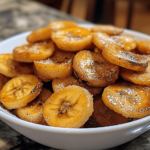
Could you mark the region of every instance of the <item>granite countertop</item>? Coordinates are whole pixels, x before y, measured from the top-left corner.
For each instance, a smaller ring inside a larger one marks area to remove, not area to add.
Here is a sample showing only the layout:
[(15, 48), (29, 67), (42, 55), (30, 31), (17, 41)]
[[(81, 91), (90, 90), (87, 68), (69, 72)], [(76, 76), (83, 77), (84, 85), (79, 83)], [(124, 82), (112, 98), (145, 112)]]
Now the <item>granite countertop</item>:
[[(23, 32), (37, 29), (43, 27), (52, 21), (66, 20), (70, 20), (75, 21), (78, 23), (88, 23), (88, 22), (74, 18), (66, 14), (60, 12), (52, 8), (45, 6), (33, 1), (23, 0), (0, 0), (0, 41), (1, 41), (16, 34)], [(28, 149), (35, 150), (33, 149), (40, 150), (55, 150), (54, 148), (50, 148), (37, 143), (27, 138), (14, 130), (0, 120), (0, 150), (24, 150)], [(147, 132), (135, 139), (127, 143), (117, 147), (108, 150), (149, 150), (150, 148), (150, 131), (147, 131)]]

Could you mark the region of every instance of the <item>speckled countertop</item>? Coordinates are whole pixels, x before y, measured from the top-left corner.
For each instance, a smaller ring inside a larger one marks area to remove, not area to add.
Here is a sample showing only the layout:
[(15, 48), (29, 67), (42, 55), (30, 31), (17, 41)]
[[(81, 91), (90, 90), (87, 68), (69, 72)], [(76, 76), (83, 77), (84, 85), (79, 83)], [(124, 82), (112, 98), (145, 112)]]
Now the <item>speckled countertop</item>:
[[(88, 22), (82, 20), (76, 19), (68, 15), (61, 13), (53, 8), (47, 7), (38, 3), (26, 0), (0, 0), (0, 41), (1, 41), (16, 34), (26, 31), (33, 30), (37, 29), (46, 25), (50, 22), (52, 21), (65, 20), (71, 20), (75, 21), (79, 23), (86, 23)], [(25, 150), (29, 149), (34, 150), (55, 150), (54, 148), (50, 148), (42, 145), (30, 140), (17, 132), (4, 123), (0, 120), (0, 150)], [(147, 132), (135, 139), (123, 145), (110, 149), (108, 150), (150, 150), (150, 131), (147, 131)]]

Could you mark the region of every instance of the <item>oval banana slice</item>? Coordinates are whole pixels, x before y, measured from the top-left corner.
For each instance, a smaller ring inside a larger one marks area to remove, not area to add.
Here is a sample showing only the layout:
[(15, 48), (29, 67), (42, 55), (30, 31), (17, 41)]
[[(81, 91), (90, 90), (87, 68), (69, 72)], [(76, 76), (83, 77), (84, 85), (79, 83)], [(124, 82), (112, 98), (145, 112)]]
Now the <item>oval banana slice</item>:
[(107, 34), (111, 36), (116, 35), (118, 35), (122, 33), (124, 31), (122, 30), (124, 29), (120, 28), (110, 25), (98, 25), (94, 26), (91, 30), (93, 32), (99, 32), (99, 31)]
[(103, 102), (104, 100), (105, 105), (114, 111), (128, 118), (141, 118), (150, 115), (150, 88), (145, 86), (139, 85), (134, 84), (125, 82), (122, 81), (122, 82), (111, 85), (106, 87), (103, 92), (102, 97)]
[(73, 64), (74, 74), (89, 86), (96, 87), (104, 87), (115, 82), (118, 78), (119, 72), (119, 67), (116, 65), (112, 64), (103, 58), (102, 54), (100, 53), (93, 52), (85, 50), (78, 52), (75, 56), (73, 60)]
[(148, 40), (141, 40), (143, 41), (138, 41), (136, 42), (138, 51), (143, 54), (150, 54), (150, 41)]
[(59, 49), (67, 51), (79, 51), (85, 49), (90, 48), (90, 47), (92, 43), (92, 33), (86, 29), (79, 27), (71, 27), (69, 28), (63, 29), (56, 32), (53, 32), (51, 37), (54, 42), (55, 42)]
[(46, 122), (51, 126), (67, 128), (80, 128), (89, 118), (92, 114), (93, 110), (93, 99), (91, 94), (87, 90), (83, 88), (78, 86), (73, 85), (71, 86), (65, 87), (65, 88), (51, 95), (51, 97), (45, 102), (43, 110), (43, 115), (45, 119)]
[(12, 54), (0, 54), (0, 73), (8, 77), (12, 77), (11, 78), (21, 75), (26, 74), (33, 74), (33, 64), (28, 63), (24, 63), (18, 62), (14, 60)]
[(44, 41), (31, 44), (25, 44), (21, 46), (17, 47), (13, 50), (13, 57), (16, 61), (23, 62), (32, 62), (38, 60), (36, 61), (41, 60), (43, 60), (49, 57), (53, 54), (54, 50), (54, 43), (50, 40), (46, 40)]
[(22, 107), (26, 105), (33, 100), (38, 96), (41, 90), (43, 85), (41, 81), (36, 76), (32, 75), (21, 75), (23, 76), (16, 77), (12, 79), (6, 83), (1, 91), (1, 101), (6, 108), (9, 109), (14, 109)]
[(36, 99), (32, 101), (25, 106), (20, 108), (15, 109), (14, 111), (15, 115), (16, 115), (21, 119), (26, 120), (26, 121), (35, 123), (40, 124), (45, 124), (45, 121), (43, 115), (43, 105), (47, 99), (51, 96), (52, 92), (49, 90), (45, 88), (43, 88), (41, 92)]

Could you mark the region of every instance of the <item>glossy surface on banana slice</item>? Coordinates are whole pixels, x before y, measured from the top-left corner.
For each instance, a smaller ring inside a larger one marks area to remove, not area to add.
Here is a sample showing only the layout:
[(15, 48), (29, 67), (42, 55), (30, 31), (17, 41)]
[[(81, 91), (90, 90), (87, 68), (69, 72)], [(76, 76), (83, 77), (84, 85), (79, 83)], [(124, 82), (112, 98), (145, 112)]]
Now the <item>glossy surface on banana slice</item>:
[(18, 62), (14, 60), (12, 54), (0, 54), (0, 73), (8, 77), (12, 77), (10, 78), (25, 74), (33, 74), (33, 64), (28, 63), (24, 63)]
[(33, 75), (21, 75), (23, 76), (16, 77), (8, 81), (4, 86), (1, 91), (1, 101), (6, 108), (9, 109), (14, 109), (22, 107), (26, 105), (33, 100), (39, 95), (43, 85), (40, 79)]
[(51, 126), (66, 128), (79, 128), (84, 125), (84, 124), (89, 118), (92, 114), (93, 110), (93, 99), (91, 94), (87, 90), (83, 88), (78, 86), (73, 85), (71, 86), (65, 87), (65, 88), (51, 95), (51, 97), (45, 102), (43, 110), (43, 115), (47, 123)]
[(17, 109), (15, 109), (14, 113), (21, 119), (26, 120), (26, 121), (35, 123), (40, 124), (45, 124), (45, 119), (44, 121), (43, 115), (42, 108), (43, 110), (43, 105), (47, 99), (51, 96), (52, 92), (49, 90), (45, 88), (43, 88), (41, 92), (36, 99), (32, 101), (25, 106)]

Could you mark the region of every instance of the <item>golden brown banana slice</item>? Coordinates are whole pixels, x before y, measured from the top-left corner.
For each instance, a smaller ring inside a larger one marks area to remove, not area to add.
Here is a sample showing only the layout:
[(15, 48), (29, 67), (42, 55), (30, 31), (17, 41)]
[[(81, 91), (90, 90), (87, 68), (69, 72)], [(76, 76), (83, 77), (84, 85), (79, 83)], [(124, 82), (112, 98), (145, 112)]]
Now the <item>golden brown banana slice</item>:
[(27, 36), (27, 40), (29, 43), (33, 43), (38, 42), (44, 40), (50, 39), (51, 37), (51, 29), (47, 27), (43, 27), (45, 28), (38, 29), (32, 32)]
[(124, 82), (120, 82), (106, 87), (103, 92), (102, 97), (103, 102), (104, 100), (105, 105), (114, 111), (128, 118), (140, 118), (145, 117), (150, 115), (150, 88), (146, 86), (133, 84), (131, 83)]
[(14, 60), (12, 54), (0, 54), (0, 73), (8, 77), (12, 77), (10, 78), (25, 74), (33, 74), (33, 64), (25, 63), (18, 62)]
[(103, 57), (100, 53), (92, 52), (85, 50), (78, 52), (75, 56), (73, 60), (73, 64), (74, 74), (89, 86), (96, 87), (103, 87), (113, 83), (117, 80), (119, 73), (119, 67), (116, 65), (110, 63), (106, 60)]
[(31, 44), (25, 44), (21, 46), (17, 47), (13, 50), (13, 57), (16, 61), (23, 62), (32, 62), (38, 60), (36, 61), (41, 60), (43, 60), (49, 57), (53, 54), (54, 50), (54, 43), (50, 40), (47, 40), (43, 41)]
[(72, 75), (72, 76), (67, 77), (67, 78), (60, 79), (56, 78), (58, 79), (53, 79), (52, 84), (53, 91), (56, 92), (70, 85), (76, 85), (82, 87), (86, 89), (93, 95), (99, 94), (102, 90), (104, 88), (98, 87), (90, 87), (85, 84), (81, 82), (78, 82), (80, 81), (76, 79), (78, 78), (74, 78), (76, 77)]
[(74, 22), (72, 21), (55, 21), (57, 22), (52, 22), (47, 25), (48, 28), (51, 29), (52, 32), (55, 32), (61, 29), (69, 28), (70, 27), (74, 27), (78, 25)]
[(90, 48), (90, 47), (92, 43), (92, 33), (86, 29), (85, 28), (77, 27), (72, 27), (64, 29), (63, 29), (56, 32), (53, 32), (51, 37), (52, 39), (56, 44), (59, 49), (67, 51), (79, 51), (81, 50)]
[(78, 86), (72, 85), (73, 86), (68, 86), (59, 91), (52, 94), (50, 98), (45, 102), (43, 110), (43, 115), (45, 119), (46, 122), (51, 126), (67, 128), (79, 128), (84, 125), (84, 124), (89, 118), (92, 114), (93, 110), (93, 99), (91, 94), (87, 90), (83, 88)]
[(143, 71), (147, 68), (148, 64), (148, 59), (144, 56), (136, 54), (133, 53), (125, 50), (120, 46), (116, 44), (109, 44), (103, 48), (102, 54), (105, 59), (113, 64), (115, 64), (119, 66), (124, 67), (124, 68), (136, 71)]
[(72, 58), (73, 58), (75, 54), (72, 52), (67, 52), (59, 50), (56, 50), (52, 56), (52, 57), (49, 58), (45, 60), (38, 61), (34, 61), (35, 68), (39, 77), (45, 77), (47, 81), (48, 78), (49, 80), (49, 81), (55, 78), (65, 78), (71, 75), (72, 73)]
[(99, 32), (99, 31), (107, 34), (111, 36), (114, 35), (118, 35), (122, 33), (124, 31), (122, 30), (124, 29), (120, 28), (110, 25), (98, 25), (94, 26), (91, 30), (93, 32)]
[(136, 48), (136, 42), (134, 37), (133, 36), (125, 35), (121, 35), (119, 36), (112, 36), (111, 38), (116, 41), (119, 45), (123, 47), (125, 50), (130, 51)]
[(22, 107), (26, 105), (33, 100), (38, 96), (42, 88), (43, 83), (42, 85), (41, 79), (40, 81), (36, 76), (32, 75), (22, 75), (18, 77), (16, 77), (12, 79), (6, 83), (1, 91), (1, 101), (6, 108), (9, 109), (14, 109)]
[(138, 51), (143, 54), (150, 54), (150, 41), (146, 40), (141, 40), (143, 41), (138, 41), (136, 42)]
[(1, 74), (0, 75), (0, 92), (3, 87), (11, 78), (5, 76)]
[(110, 126), (120, 124), (126, 123), (130, 121), (130, 119), (125, 117), (120, 114), (119, 114), (112, 110), (108, 107), (106, 106), (102, 100), (101, 95), (96, 95), (94, 98), (94, 108), (93, 106), (94, 110), (92, 116), (92, 117), (97, 123), (98, 125), (103, 127), (106, 126)]
[(43, 105), (47, 99), (51, 96), (52, 92), (49, 90), (45, 88), (43, 88), (41, 92), (37, 98), (29, 103), (25, 106), (20, 108), (15, 109), (14, 112), (20, 119), (26, 120), (26, 121), (35, 123), (40, 124), (44, 124), (45, 122), (43, 115)]

